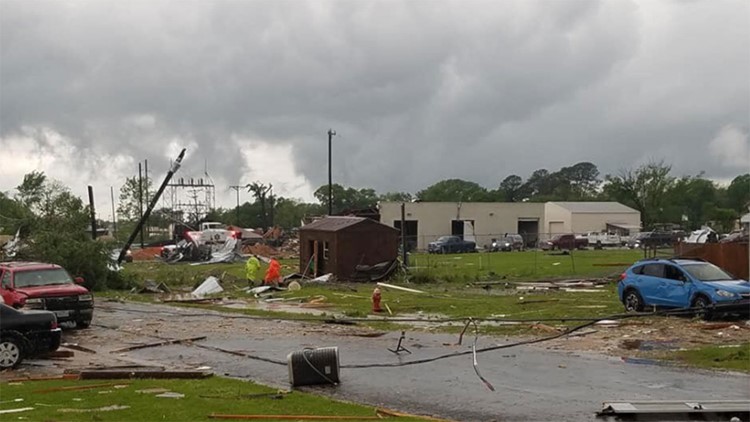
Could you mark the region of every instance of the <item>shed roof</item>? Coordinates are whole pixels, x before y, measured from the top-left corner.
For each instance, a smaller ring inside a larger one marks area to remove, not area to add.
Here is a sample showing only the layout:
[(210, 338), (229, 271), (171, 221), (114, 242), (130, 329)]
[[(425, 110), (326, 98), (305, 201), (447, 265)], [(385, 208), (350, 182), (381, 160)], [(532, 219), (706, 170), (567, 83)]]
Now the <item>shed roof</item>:
[(634, 209), (617, 202), (552, 202), (551, 203), (559, 206), (573, 213), (638, 213), (638, 211)]
[(341, 216), (329, 216), (305, 225), (300, 228), (301, 231), (318, 231), (335, 232), (359, 224), (366, 222), (393, 230), (398, 230), (396, 229), (368, 218)]

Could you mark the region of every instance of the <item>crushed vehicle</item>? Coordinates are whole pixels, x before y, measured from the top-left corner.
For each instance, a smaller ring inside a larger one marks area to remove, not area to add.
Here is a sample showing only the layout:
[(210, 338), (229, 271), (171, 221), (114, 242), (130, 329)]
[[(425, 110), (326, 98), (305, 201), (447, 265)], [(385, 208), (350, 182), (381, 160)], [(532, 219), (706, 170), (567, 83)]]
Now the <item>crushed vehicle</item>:
[(0, 303), (0, 369), (6, 369), (16, 367), (24, 359), (52, 352), (58, 349), (61, 343), (61, 330), (58, 325), (55, 313), (47, 311), (20, 311)]
[(561, 250), (584, 249), (589, 245), (588, 238), (577, 236), (574, 234), (559, 234), (552, 237), (550, 240), (541, 242), (539, 247), (543, 250), (554, 250), (556, 249)]
[(629, 249), (664, 247), (672, 246), (677, 237), (676, 233), (664, 231), (652, 231), (648, 232), (642, 232), (632, 238), (627, 244)]
[(0, 262), (0, 294), (7, 305), (16, 308), (47, 310), (52, 311), (56, 316), (58, 322), (75, 322), (78, 328), (89, 328), (93, 317), (94, 299), (90, 291), (83, 286), (84, 280), (80, 276), (73, 279), (67, 271), (59, 265), (34, 262)]
[(512, 235), (508, 235), (499, 239), (492, 239), (489, 249), (491, 252), (506, 251), (514, 251), (512, 250), (522, 251), (524, 248), (524, 240), (522, 236), (517, 234)]
[(442, 236), (435, 241), (428, 244), (428, 253), (438, 253), (442, 254), (451, 253), (457, 253), (476, 252), (476, 243), (472, 241), (466, 241), (457, 236)]
[(626, 310), (630, 312), (639, 312), (652, 307), (663, 308), (697, 308), (696, 314), (707, 319), (718, 314), (740, 313), (746, 315), (750, 312), (750, 282), (738, 279), (717, 266), (699, 259), (668, 259), (652, 258), (636, 262), (621, 275), (618, 284), (618, 295)]

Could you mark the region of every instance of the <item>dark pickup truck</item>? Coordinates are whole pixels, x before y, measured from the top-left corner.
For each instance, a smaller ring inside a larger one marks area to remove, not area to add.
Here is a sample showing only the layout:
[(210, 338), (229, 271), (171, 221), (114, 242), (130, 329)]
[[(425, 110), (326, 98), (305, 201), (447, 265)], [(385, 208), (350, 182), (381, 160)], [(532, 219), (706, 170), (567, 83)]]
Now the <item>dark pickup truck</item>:
[(563, 250), (582, 249), (588, 246), (588, 239), (584, 237), (578, 237), (573, 234), (559, 234), (561, 235), (556, 235), (548, 241), (544, 242), (540, 245), (542, 250), (552, 250), (556, 249)]
[(437, 241), (428, 243), (428, 253), (438, 253), (442, 254), (449, 253), (455, 253), (476, 252), (476, 243), (472, 241), (465, 241), (457, 236), (441, 236)]
[(61, 330), (58, 326), (55, 313), (47, 311), (27, 311), (23, 312), (12, 308), (4, 304), (0, 304), (0, 369), (12, 368), (20, 364), (23, 359), (55, 351), (61, 345)]

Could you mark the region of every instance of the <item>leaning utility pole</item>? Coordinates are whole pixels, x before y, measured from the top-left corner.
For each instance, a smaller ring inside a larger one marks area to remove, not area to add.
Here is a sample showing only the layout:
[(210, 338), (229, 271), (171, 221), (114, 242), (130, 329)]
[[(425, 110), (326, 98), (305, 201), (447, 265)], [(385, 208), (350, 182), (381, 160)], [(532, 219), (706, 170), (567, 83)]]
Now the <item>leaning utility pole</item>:
[(235, 185), (229, 186), (230, 189), (234, 189), (236, 192), (236, 223), (237, 227), (241, 227), (240, 222), (240, 188), (243, 188), (243, 186)]
[(150, 204), (134, 230), (121, 250), (117, 260), (117, 264), (121, 263), (135, 238), (137, 236), (143, 225), (150, 215), (151, 211), (156, 205), (161, 195), (168, 184), (172, 177), (178, 170), (185, 155), (186, 149), (182, 149), (179, 155), (168, 171), (162, 184), (152, 198)]
[(333, 130), (329, 128), (328, 135), (328, 215), (331, 216), (332, 214), (332, 151), (332, 137), (337, 133)]

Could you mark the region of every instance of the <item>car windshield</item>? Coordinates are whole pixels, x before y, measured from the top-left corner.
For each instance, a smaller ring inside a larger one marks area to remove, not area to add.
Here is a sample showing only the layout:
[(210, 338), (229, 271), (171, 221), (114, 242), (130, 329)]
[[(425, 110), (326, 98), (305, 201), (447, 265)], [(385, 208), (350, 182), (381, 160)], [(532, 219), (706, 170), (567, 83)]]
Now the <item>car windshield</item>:
[(451, 238), (451, 236), (443, 236), (439, 238), (438, 237), (438, 242), (448, 242)]
[(14, 286), (17, 288), (54, 285), (71, 284), (73, 281), (65, 270), (60, 268), (56, 269), (34, 270), (16, 272), (14, 278)]
[(514, 241), (515, 240), (511, 237), (505, 237), (500, 240), (503, 242), (513, 243)]
[(734, 278), (722, 269), (710, 263), (701, 263), (699, 264), (692, 264), (683, 266), (683, 269), (696, 279), (707, 282), (716, 281), (733, 280)]

